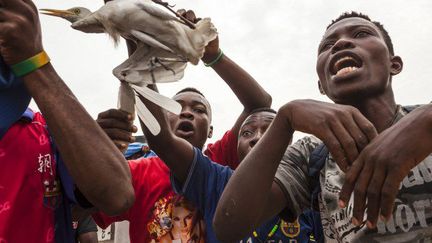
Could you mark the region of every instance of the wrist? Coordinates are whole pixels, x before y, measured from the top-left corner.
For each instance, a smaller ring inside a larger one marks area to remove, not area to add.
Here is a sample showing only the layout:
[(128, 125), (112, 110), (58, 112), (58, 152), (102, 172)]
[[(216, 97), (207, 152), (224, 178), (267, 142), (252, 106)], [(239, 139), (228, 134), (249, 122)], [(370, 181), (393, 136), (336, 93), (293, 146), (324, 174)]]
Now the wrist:
[(27, 75), (41, 68), (50, 62), (50, 59), (45, 51), (42, 51), (37, 54), (25, 60), (13, 65), (11, 65), (11, 69), (15, 75), (15, 76), (20, 77), (26, 76)]
[(292, 109), (293, 104), (290, 102), (280, 107), (280, 109), (278, 111), (277, 116), (279, 116), (283, 122), (284, 126), (284, 130), (292, 134), (295, 130), (292, 125), (291, 119)]
[(219, 48), (217, 52), (216, 53), (206, 54), (203, 56), (201, 60), (203, 61), (205, 66), (210, 67), (218, 63), (222, 59), (224, 55), (223, 51)]

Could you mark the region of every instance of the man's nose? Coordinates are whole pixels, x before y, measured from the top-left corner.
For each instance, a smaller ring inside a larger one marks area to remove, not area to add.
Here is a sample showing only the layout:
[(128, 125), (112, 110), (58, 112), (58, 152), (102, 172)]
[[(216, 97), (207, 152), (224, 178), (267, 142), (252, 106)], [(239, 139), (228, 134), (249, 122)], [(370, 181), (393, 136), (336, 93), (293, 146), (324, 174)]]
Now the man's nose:
[(340, 38), (333, 46), (331, 51), (332, 53), (333, 54), (337, 52), (342, 50), (354, 48), (354, 45), (352, 41), (346, 38)]
[(180, 114), (180, 118), (193, 119), (194, 117), (193, 113), (188, 109), (183, 109), (181, 113)]
[(251, 139), (249, 143), (250, 147), (254, 147), (261, 138), (262, 137), (262, 133), (261, 132), (257, 132), (253, 138)]

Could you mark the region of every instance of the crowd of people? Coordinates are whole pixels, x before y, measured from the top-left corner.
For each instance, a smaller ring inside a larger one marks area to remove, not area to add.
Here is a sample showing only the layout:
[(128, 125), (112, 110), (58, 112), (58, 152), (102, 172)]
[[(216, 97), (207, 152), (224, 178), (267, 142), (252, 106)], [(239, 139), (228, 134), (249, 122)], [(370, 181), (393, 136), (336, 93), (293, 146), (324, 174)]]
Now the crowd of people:
[[(354, 12), (344, 13), (329, 24), (319, 44), (316, 65), (320, 92), (334, 103), (311, 100), (290, 100), (277, 110), (271, 108), (272, 98), (253, 77), (221, 51), (218, 37), (208, 44), (202, 59), (227, 84), (243, 106), (243, 110), (231, 127), (221, 138), (206, 146), (206, 142), (213, 134), (211, 105), (202, 92), (192, 87), (182, 89), (172, 98), (183, 106), (180, 115), (175, 115), (140, 97), (161, 125), (161, 132), (155, 136), (141, 123), (149, 147), (124, 146), (135, 141), (133, 135), (138, 130), (133, 124), (134, 115), (115, 108), (101, 112), (96, 120), (92, 119), (52, 66), (43, 46), (37, 9), (31, 0), (0, 0), (0, 173), (0, 243), (43, 242), (97, 242), (94, 234), (85, 239), (83, 234), (95, 231), (92, 220), (103, 229), (115, 222), (129, 220), (130, 242), (191, 242), (432, 242), (432, 114), (432, 104), (399, 105), (394, 97), (391, 80), (403, 70), (402, 58), (396, 54), (389, 34), (381, 23), (372, 20), (366, 15)], [(178, 13), (195, 24), (199, 21), (194, 12), (182, 10)], [(300, 131), (311, 135), (292, 142), (294, 131)], [(32, 97), (41, 112), (27, 108)], [(132, 42), (127, 44), (131, 54), (135, 48)]]

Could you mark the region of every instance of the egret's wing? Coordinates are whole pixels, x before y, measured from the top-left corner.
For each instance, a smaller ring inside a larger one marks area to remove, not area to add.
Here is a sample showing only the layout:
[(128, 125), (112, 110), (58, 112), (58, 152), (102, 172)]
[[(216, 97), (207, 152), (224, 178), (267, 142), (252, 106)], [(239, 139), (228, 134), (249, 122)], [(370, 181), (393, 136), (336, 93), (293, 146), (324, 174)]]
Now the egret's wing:
[(135, 93), (131, 86), (129, 84), (122, 82), (119, 88), (118, 99), (118, 108), (127, 112), (131, 114), (135, 114)]
[(125, 61), (121, 64), (115, 68), (114, 67), (113, 73), (120, 81), (124, 81), (132, 83), (138, 83), (142, 82), (142, 78), (138, 77), (139, 78), (128, 78), (126, 77), (130, 75), (128, 70), (134, 69), (133, 68), (138, 65), (148, 64), (149, 55), (151, 50), (155, 48), (151, 47), (145, 43), (141, 42), (137, 42), (137, 47), (134, 53)]
[(180, 104), (177, 102), (152, 90), (146, 87), (142, 87), (135, 85), (131, 85), (136, 92), (140, 94), (145, 98), (166, 110), (175, 114), (178, 115), (180, 114), (182, 108)]
[(147, 44), (156, 48), (159, 48), (170, 52), (174, 52), (173, 50), (160, 42), (151, 36), (143, 32), (141, 32), (137, 30), (131, 30), (131, 34), (136, 38), (141, 41)]
[(184, 70), (188, 64), (180, 59), (175, 59), (159, 58), (159, 62), (151, 64), (152, 63), (139, 63), (139, 65), (128, 68), (127, 73), (125, 80), (129, 82), (134, 84), (143, 83), (147, 84), (160, 83), (174, 82), (179, 80), (183, 78), (184, 74)]
[(154, 3), (150, 1), (149, 2), (139, 1), (136, 4), (137, 7), (146, 12), (154, 16), (163, 20), (173, 20), (179, 22), (180, 22), (176, 17), (166, 11), (163, 10)]
[(140, 97), (136, 97), (136, 104), (137, 112), (138, 116), (151, 133), (156, 136), (160, 133), (161, 128), (158, 122), (151, 112), (148, 109), (139, 98)]

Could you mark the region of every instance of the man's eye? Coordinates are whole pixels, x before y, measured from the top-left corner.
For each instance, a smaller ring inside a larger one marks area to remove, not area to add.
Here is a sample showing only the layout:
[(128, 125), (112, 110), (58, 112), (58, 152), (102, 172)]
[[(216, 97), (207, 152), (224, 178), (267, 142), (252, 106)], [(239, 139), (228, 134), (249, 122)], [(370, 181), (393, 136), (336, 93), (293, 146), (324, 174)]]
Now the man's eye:
[(357, 38), (361, 38), (366, 37), (370, 35), (371, 34), (365, 31), (360, 31), (356, 33), (354, 37)]
[(321, 52), (325, 51), (331, 48), (334, 44), (333, 42), (328, 42), (323, 44), (322, 44), (320, 49), (320, 53)]
[(240, 134), (244, 137), (248, 137), (252, 135), (253, 133), (250, 131), (244, 131)]
[(205, 113), (206, 111), (204, 109), (200, 108), (196, 108), (195, 107), (194, 112), (201, 113)]

